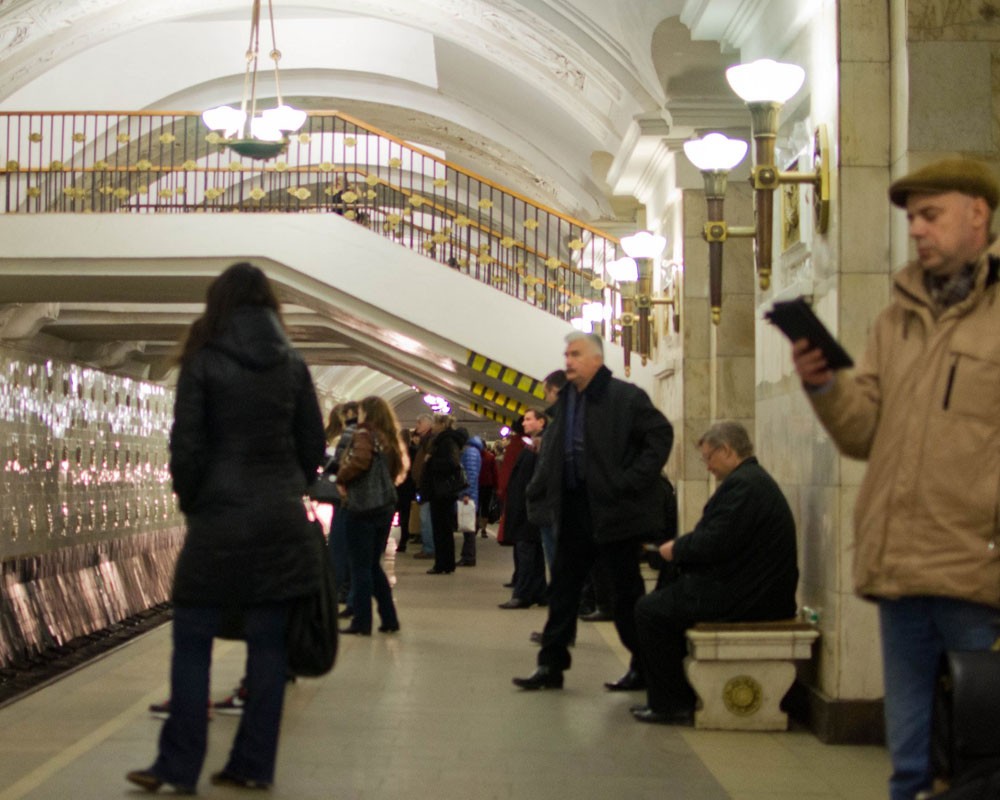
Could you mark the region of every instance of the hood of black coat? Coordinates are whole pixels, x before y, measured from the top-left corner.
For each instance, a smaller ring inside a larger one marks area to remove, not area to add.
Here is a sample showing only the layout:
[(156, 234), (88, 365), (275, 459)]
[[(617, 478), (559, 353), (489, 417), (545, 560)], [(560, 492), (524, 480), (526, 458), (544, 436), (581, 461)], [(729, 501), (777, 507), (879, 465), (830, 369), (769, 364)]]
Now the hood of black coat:
[(236, 309), (223, 332), (205, 345), (225, 353), (247, 368), (259, 371), (270, 369), (288, 359), (291, 347), (277, 316), (271, 309), (247, 306)]
[(439, 442), (443, 446), (445, 442), (449, 440), (453, 441), (459, 450), (463, 448), (467, 439), (459, 430), (452, 428), (447, 428), (436, 435), (435, 442)]

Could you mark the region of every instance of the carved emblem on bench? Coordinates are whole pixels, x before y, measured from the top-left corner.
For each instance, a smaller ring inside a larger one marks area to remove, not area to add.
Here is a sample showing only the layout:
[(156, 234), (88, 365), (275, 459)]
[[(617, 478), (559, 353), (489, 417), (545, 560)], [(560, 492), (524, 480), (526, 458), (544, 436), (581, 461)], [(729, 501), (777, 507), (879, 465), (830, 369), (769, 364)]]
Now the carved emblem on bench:
[(723, 690), (723, 698), (725, 706), (731, 713), (742, 716), (749, 716), (755, 713), (760, 709), (762, 701), (762, 687), (755, 679), (746, 675), (740, 675), (729, 680)]

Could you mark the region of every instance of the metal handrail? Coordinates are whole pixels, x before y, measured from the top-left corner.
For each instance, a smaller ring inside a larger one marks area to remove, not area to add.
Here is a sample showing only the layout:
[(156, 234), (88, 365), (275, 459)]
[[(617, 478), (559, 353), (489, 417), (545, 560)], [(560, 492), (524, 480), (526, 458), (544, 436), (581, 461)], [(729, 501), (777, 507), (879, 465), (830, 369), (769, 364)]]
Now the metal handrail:
[(338, 213), (382, 235), (561, 318), (570, 320), (584, 303), (601, 302), (608, 311), (600, 331), (614, 341), (621, 299), (605, 268), (616, 257), (617, 239), (352, 117), (335, 111), (311, 111), (302, 130), (290, 138), (284, 154), (267, 161), (253, 161), (231, 152), (221, 137), (207, 130), (196, 112), (150, 111), (0, 112), (0, 213), (163, 213), (224, 212)]

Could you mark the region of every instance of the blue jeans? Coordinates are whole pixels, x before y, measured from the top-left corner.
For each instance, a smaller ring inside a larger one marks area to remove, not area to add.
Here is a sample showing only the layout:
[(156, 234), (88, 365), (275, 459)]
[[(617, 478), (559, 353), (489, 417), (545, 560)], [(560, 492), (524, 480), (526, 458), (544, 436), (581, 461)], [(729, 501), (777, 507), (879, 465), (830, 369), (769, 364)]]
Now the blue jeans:
[(423, 552), (433, 555), (435, 551), (433, 535), (433, 527), (430, 510), (430, 502), (423, 502), (419, 505), (420, 513), (421, 539)]
[(889, 785), (891, 800), (913, 800), (917, 793), (931, 787), (933, 779), (930, 755), (930, 740), (934, 690), (942, 656), (947, 650), (985, 650), (991, 647), (1000, 629), (1000, 611), (983, 605), (942, 597), (909, 597), (896, 600), (879, 600), (879, 606), (885, 689), (885, 716), (888, 744), (893, 770)]
[[(158, 757), (151, 770), (161, 780), (179, 786), (196, 787), (206, 753), (211, 658), (213, 638), (220, 630), (223, 609), (213, 608), (174, 607), (170, 714), (161, 731)], [(287, 668), (285, 637), (288, 610), (285, 602), (246, 608), (244, 620), (247, 649), (246, 680), (247, 700), (225, 769), (235, 775), (264, 783), (273, 783)]]
[(380, 562), (385, 551), (395, 508), (387, 508), (367, 514), (357, 514), (347, 509), (342, 509), (338, 512), (346, 517), (348, 555), (352, 582), (351, 593), (351, 607), (354, 613), (350, 628), (370, 633), (372, 629), (372, 596), (376, 601), (382, 625), (391, 628), (398, 628), (399, 624), (389, 582)]

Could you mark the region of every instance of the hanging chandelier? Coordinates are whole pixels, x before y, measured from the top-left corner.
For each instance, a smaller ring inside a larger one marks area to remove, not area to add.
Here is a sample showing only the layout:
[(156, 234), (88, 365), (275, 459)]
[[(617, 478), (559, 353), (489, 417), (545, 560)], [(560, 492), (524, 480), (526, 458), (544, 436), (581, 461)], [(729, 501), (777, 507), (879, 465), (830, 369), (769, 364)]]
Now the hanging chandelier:
[(306, 120), (306, 113), (283, 103), (280, 86), (279, 65), (281, 54), (276, 45), (272, 0), (267, 1), (272, 46), (269, 55), (273, 62), (277, 107), (257, 111), (257, 87), (259, 52), (261, 0), (252, 0), (250, 37), (247, 51), (242, 100), (239, 110), (228, 106), (221, 106), (204, 111), (201, 118), (210, 130), (223, 132), (224, 144), (239, 154), (255, 159), (270, 159), (284, 151), (288, 143), (287, 135), (300, 129)]

